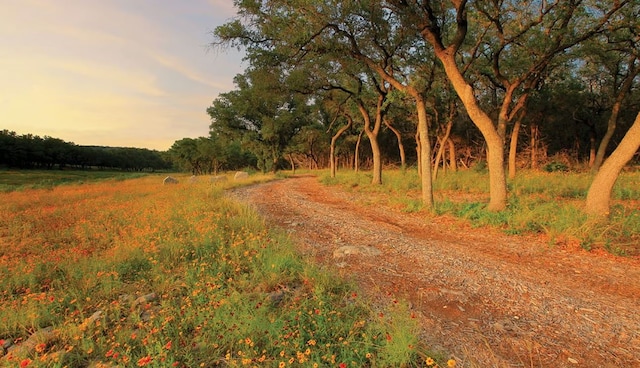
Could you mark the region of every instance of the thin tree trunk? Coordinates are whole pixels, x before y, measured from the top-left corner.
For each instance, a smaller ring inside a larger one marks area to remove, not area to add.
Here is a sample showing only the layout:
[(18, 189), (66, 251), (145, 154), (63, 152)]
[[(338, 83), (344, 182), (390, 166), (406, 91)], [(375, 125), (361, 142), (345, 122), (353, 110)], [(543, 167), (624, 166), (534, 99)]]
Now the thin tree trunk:
[(595, 166), (596, 156), (597, 145), (596, 144), (596, 137), (595, 126), (591, 129), (590, 136), (590, 144), (589, 157), (589, 161), (588, 165), (591, 169)]
[(348, 123), (337, 131), (335, 135), (332, 137), (330, 147), (330, 162), (331, 178), (335, 178), (336, 174), (337, 164), (335, 154), (335, 149), (336, 143), (339, 137), (347, 130), (352, 126), (353, 121), (351, 117), (347, 115), (346, 116)]
[(449, 157), (450, 167), (452, 172), (457, 172), (457, 158), (455, 145), (452, 139), (449, 137), (447, 141), (449, 148)]
[(419, 128), (419, 126), (416, 131), (415, 137), (416, 145), (417, 163), (417, 167), (418, 175), (421, 179), (422, 175), (422, 165), (421, 146)]
[(512, 132), (510, 142), (509, 154), (508, 165), (508, 175), (509, 179), (514, 179), (516, 175), (516, 171), (517, 169), (516, 165), (517, 153), (517, 148), (520, 128), (521, 128), (522, 121), (526, 112), (524, 109), (515, 123)]
[(444, 134), (442, 138), (438, 140), (439, 145), (434, 164), (432, 178), (436, 180), (440, 161), (442, 160), (443, 164), (443, 171), (444, 169), (444, 165), (446, 165), (445, 161), (443, 157), (445, 150), (445, 145), (450, 136), (451, 129), (453, 124), (453, 120), (451, 118), (447, 123)]
[(362, 101), (358, 101), (358, 108), (364, 120), (364, 131), (369, 139), (372, 152), (373, 167), (372, 174), (372, 179), (371, 183), (375, 185), (382, 185), (382, 167), (381, 152), (378, 140), (377, 140), (382, 122), (382, 107), (385, 97), (380, 94), (376, 107), (376, 117), (372, 127), (370, 116)]
[(293, 160), (293, 156), (290, 152), (288, 155), (288, 157), (291, 167), (293, 176), (294, 174), (295, 176), (295, 169), (296, 171), (295, 165), (294, 158)]
[(590, 187), (586, 198), (585, 207), (585, 212), (592, 215), (599, 216), (609, 216), (610, 199), (612, 190), (622, 168), (629, 162), (640, 147), (640, 113), (638, 113), (634, 123), (624, 137), (618, 146), (606, 161), (602, 165), (595, 176)]
[(530, 162), (530, 166), (532, 170), (538, 170), (538, 160), (537, 149), (539, 129), (537, 124), (532, 124), (530, 130), (530, 147), (531, 153)]
[(364, 132), (364, 130), (359, 133), (358, 138), (356, 142), (354, 157), (354, 170), (356, 173), (359, 172), (359, 160), (360, 162), (359, 155), (359, 147), (361, 143), (361, 139)]
[(401, 169), (404, 171), (406, 167), (406, 158), (404, 146), (402, 142), (402, 137), (400, 131), (394, 127), (389, 123), (388, 119), (384, 119), (383, 121), (386, 126), (393, 132), (396, 137), (398, 142), (398, 146), (401, 162)]

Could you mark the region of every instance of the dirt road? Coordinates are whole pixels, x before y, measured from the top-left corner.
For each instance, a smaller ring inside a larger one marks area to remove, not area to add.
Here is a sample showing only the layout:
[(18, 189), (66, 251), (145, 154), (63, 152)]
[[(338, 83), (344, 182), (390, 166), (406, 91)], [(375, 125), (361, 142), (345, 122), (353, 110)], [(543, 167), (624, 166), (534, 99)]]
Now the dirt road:
[(432, 348), (451, 352), (465, 367), (640, 367), (640, 261), (603, 254), (593, 254), (574, 246), (552, 246), (536, 237), (508, 236), (494, 230), (474, 229), (449, 218), (405, 213), (378, 205), (367, 205), (367, 196), (320, 185), (315, 177), (303, 176), (235, 190), (233, 195), (257, 208), (270, 225), (285, 228), (299, 245), (301, 252), (357, 281), (362, 289), (375, 296), (392, 294), (408, 299), (423, 323), (423, 341)]

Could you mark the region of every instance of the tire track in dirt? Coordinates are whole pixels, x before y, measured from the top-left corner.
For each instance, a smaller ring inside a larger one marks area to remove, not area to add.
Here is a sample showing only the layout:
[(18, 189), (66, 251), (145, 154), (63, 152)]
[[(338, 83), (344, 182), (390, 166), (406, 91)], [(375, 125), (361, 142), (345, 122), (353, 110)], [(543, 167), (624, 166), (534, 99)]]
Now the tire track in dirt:
[[(473, 229), (445, 217), (430, 217), (424, 214), (407, 214), (385, 206), (366, 206), (367, 196), (320, 185), (315, 177), (305, 176), (237, 189), (232, 192), (233, 196), (249, 204), (265, 217), (268, 224), (285, 228), (299, 246), (302, 253), (356, 281), (371, 296), (394, 294), (409, 300), (421, 319), (425, 344), (435, 349), (443, 349), (455, 355), (464, 366), (529, 367), (640, 367), (640, 261), (596, 254), (569, 247), (551, 247), (536, 237), (508, 236), (493, 230)], [(334, 252), (344, 246), (371, 247), (380, 251), (381, 255), (349, 254), (336, 258)]]

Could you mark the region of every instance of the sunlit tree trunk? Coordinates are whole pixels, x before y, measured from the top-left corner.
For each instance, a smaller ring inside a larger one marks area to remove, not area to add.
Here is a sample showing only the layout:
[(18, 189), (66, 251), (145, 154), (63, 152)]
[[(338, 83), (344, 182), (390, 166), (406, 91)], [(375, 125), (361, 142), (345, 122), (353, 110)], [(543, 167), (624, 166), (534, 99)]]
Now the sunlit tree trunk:
[(382, 106), (386, 97), (381, 95), (378, 98), (376, 109), (376, 115), (375, 120), (372, 124), (369, 114), (361, 100), (357, 102), (359, 110), (364, 120), (364, 132), (369, 139), (372, 152), (373, 167), (372, 176), (372, 184), (378, 185), (382, 184), (382, 163), (381, 152), (378, 140), (378, 136), (382, 122)]
[(437, 53), (454, 88), (464, 105), (470, 118), (479, 129), (485, 139), (487, 146), (487, 160), (489, 172), (490, 192), (490, 201), (487, 208), (491, 211), (501, 211), (506, 207), (507, 193), (506, 178), (504, 164), (504, 142), (498, 133), (491, 119), (480, 107), (474, 95), (472, 86), (467, 83), (456, 64), (454, 56), (444, 50)]
[(618, 146), (609, 157), (602, 165), (595, 176), (590, 187), (586, 198), (585, 209), (586, 213), (597, 216), (608, 216), (612, 189), (623, 167), (629, 162), (640, 147), (640, 113), (638, 113), (634, 123), (626, 134)]
[(430, 164), (431, 152), (431, 145), (428, 130), (429, 123), (425, 103), (421, 96), (413, 96), (416, 100), (416, 105), (418, 116), (418, 130), (420, 145), (420, 159), (421, 183), (422, 197), (424, 205), (429, 209), (433, 208), (434, 203), (433, 199), (432, 180)]
[(524, 109), (515, 123), (512, 132), (510, 142), (509, 154), (508, 167), (508, 173), (509, 179), (514, 179), (516, 175), (517, 165), (516, 161), (517, 159), (517, 147), (518, 143), (519, 133), (524, 115), (526, 111)]

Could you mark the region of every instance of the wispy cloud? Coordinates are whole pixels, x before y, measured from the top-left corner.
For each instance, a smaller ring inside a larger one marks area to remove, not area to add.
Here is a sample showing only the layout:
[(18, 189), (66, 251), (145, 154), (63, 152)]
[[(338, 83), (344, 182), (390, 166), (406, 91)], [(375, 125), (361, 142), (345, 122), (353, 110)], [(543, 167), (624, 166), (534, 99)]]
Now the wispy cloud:
[(183, 61), (178, 58), (160, 54), (153, 54), (149, 56), (163, 66), (177, 72), (190, 80), (216, 89), (217, 90), (225, 90), (233, 87), (228, 83), (215, 82), (209, 77), (205, 76), (203, 72), (197, 70), (188, 65)]

